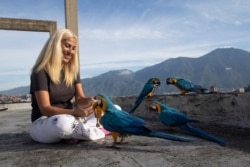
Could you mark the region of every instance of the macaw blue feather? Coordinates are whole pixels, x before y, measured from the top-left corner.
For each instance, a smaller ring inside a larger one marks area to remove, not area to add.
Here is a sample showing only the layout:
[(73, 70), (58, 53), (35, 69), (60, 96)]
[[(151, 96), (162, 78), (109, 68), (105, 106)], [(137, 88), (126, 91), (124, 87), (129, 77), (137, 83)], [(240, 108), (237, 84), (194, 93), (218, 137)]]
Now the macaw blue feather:
[(112, 132), (116, 132), (120, 134), (127, 134), (141, 136), (156, 137), (170, 140), (179, 141), (190, 141), (193, 139), (192, 138), (176, 135), (160, 132), (156, 131), (152, 131), (151, 129), (147, 127), (147, 122), (144, 120), (138, 117), (131, 115), (127, 112), (122, 110), (119, 110), (114, 107), (114, 105), (108, 97), (104, 95), (98, 95), (102, 98), (104, 99), (101, 101), (107, 103), (105, 104), (106, 108), (104, 114), (101, 118), (100, 121), (103, 127), (107, 130)]
[(180, 90), (181, 90), (182, 94), (184, 94), (188, 92), (203, 92), (207, 89), (199, 85), (195, 84), (192, 82), (184, 79), (171, 77), (169, 78), (167, 78), (166, 81), (167, 84), (171, 84), (175, 86)]
[(156, 78), (152, 78), (148, 80), (145, 84), (138, 97), (137, 98), (133, 107), (129, 112), (129, 113), (133, 113), (138, 107), (141, 103), (146, 97), (152, 96), (152, 95), (154, 92), (156, 87), (160, 85), (160, 79)]
[(209, 140), (217, 143), (220, 145), (224, 146), (226, 145), (225, 140), (224, 142), (221, 138), (220, 140), (219, 138), (205, 132), (201, 130), (190, 125), (185, 124), (185, 125), (178, 126), (181, 128), (181, 129), (189, 132), (196, 135)]
[(183, 130), (187, 131), (195, 135), (209, 140), (217, 143), (223, 146), (227, 145), (226, 144), (226, 142), (221, 139), (218, 138), (201, 130), (197, 128), (195, 128), (190, 125), (187, 123), (199, 121), (197, 120), (192, 120), (178, 110), (170, 107), (157, 101), (154, 104), (159, 106), (155, 108), (159, 109), (158, 110), (159, 114), (159, 119), (163, 124), (167, 126), (178, 127)]

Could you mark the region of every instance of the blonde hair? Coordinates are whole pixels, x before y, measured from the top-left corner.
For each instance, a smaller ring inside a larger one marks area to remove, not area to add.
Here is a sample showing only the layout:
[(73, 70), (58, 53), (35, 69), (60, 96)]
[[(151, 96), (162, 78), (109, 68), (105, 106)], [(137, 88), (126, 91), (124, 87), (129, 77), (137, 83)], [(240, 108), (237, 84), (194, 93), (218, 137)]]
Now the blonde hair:
[(65, 76), (64, 81), (67, 86), (71, 86), (73, 85), (78, 73), (79, 73), (78, 46), (76, 48), (75, 53), (72, 57), (70, 61), (70, 62), (62, 64), (63, 53), (62, 51), (61, 42), (69, 38), (75, 38), (78, 42), (78, 39), (76, 35), (68, 29), (60, 29), (55, 32), (47, 41), (44, 46), (39, 55), (34, 66), (33, 67), (31, 72), (34, 73), (38, 72), (41, 70), (45, 70), (48, 74), (52, 82), (56, 84), (60, 83), (61, 70), (62, 71), (63, 71)]

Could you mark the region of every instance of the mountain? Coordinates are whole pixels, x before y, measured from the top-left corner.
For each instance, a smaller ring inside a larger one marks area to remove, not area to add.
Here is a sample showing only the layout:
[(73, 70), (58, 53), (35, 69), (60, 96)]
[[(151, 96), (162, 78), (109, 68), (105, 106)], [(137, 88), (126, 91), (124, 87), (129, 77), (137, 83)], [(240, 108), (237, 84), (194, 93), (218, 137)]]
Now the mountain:
[(29, 94), (29, 91), (30, 87), (28, 86), (22, 86), (20, 87), (19, 87), (7, 90), (1, 91), (0, 96), (1, 94), (3, 95), (7, 95), (20, 96)]
[(172, 58), (164, 61), (160, 63), (143, 69), (129, 75), (129, 77), (123, 77), (118, 74), (122, 71), (111, 71), (93, 78), (89, 79), (83, 79), (82, 82), (84, 86), (85, 92), (88, 95), (95, 95), (98, 93), (104, 93), (111, 96), (118, 96), (135, 95), (139, 94), (144, 84), (148, 79), (153, 77), (157, 77), (161, 79), (161, 86), (158, 87), (155, 94), (162, 94), (171, 91), (178, 91), (172, 86), (166, 86), (166, 78), (171, 77), (178, 77), (182, 78), (187, 79), (197, 84), (199, 84), (209, 89), (211, 86), (215, 86), (222, 90), (231, 90), (235, 88), (244, 87), (250, 84), (250, 68), (249, 64), (250, 60), (250, 52), (245, 51), (240, 49), (230, 48), (219, 48), (201, 57), (197, 58), (190, 58), (184, 57)]
[[(231, 90), (235, 88), (244, 87), (250, 84), (250, 64), (249, 66), (250, 58), (250, 52), (234, 48), (218, 48), (203, 56), (196, 58), (181, 57), (168, 59), (160, 63), (145, 68), (135, 72), (126, 69), (111, 71), (92, 78), (81, 79), (86, 96), (94, 96), (100, 93), (104, 93), (110, 96), (122, 96), (135, 95), (139, 94), (146, 81), (150, 78), (157, 77), (161, 79), (161, 86), (158, 87), (155, 94), (162, 94), (171, 91), (178, 91), (172, 86), (166, 86), (166, 78), (171, 77), (178, 77), (186, 79), (209, 89), (211, 86), (215, 86), (220, 89), (227, 90)], [(27, 94), (29, 89), (26, 86), (21, 88), (17, 88), (7, 91), (1, 91), (2, 95), (11, 92), (24, 90), (23, 94)]]
[(136, 91), (137, 93), (137, 88), (143, 86), (142, 83), (135, 80), (135, 73), (129, 70), (125, 69), (121, 70), (117, 70), (108, 72), (100, 75), (96, 77), (84, 79), (81, 80), (83, 85), (84, 90), (86, 95), (96, 95), (99, 93), (103, 93), (108, 95), (115, 96), (131, 95), (135, 94)]
[(219, 88), (228, 89), (230, 90), (234, 88), (244, 87), (250, 84), (250, 78), (249, 76), (250, 68), (249, 64), (250, 60), (250, 52), (238, 49), (232, 48), (221, 48), (213, 51), (201, 57), (197, 58), (188, 58), (184, 57), (172, 58), (167, 60), (163, 62), (150, 67), (148, 67), (136, 72), (136, 78), (140, 81), (145, 81), (145, 79), (153, 76), (158, 77), (165, 83), (166, 78), (172, 76), (177, 77), (184, 78), (208, 88), (211, 86), (215, 86)]

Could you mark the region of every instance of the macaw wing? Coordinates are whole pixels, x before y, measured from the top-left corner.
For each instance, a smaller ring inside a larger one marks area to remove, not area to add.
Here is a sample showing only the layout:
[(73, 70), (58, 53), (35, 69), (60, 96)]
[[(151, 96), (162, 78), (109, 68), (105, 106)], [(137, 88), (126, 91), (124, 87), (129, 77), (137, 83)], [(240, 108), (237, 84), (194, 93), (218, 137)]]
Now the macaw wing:
[(204, 91), (208, 89), (206, 88), (205, 88), (199, 85), (194, 85), (193, 88), (190, 89), (190, 91), (197, 92)]
[(182, 79), (178, 79), (177, 84), (177, 86), (185, 90), (189, 90), (193, 88), (194, 86), (194, 84), (189, 81)]
[(105, 129), (109, 130), (110, 131), (114, 131), (120, 133), (128, 133), (132, 134), (138, 131), (135, 129), (137, 129), (145, 125), (146, 124), (145, 121), (139, 118), (128, 114), (128, 113), (124, 111), (120, 111), (118, 112), (112, 113), (108, 113), (103, 116), (101, 120), (101, 122)]
[(159, 116), (160, 119), (164, 124), (168, 126), (172, 125), (173, 126), (177, 126), (185, 124), (188, 122), (189, 122), (189, 118), (187, 117), (183, 114), (179, 112), (173, 112), (169, 111), (165, 112), (163, 110)]
[(138, 97), (134, 104), (134, 105), (130, 111), (129, 112), (129, 113), (133, 113), (139, 106), (144, 99), (148, 94), (148, 93), (152, 91), (153, 87), (153, 86), (148, 85), (150, 84), (146, 84), (141, 92)]
[(143, 88), (136, 101), (135, 104), (138, 104), (142, 102), (142, 100), (146, 97), (144, 96), (148, 96), (146, 95), (153, 90), (154, 86), (151, 84), (146, 84)]
[(129, 124), (126, 124), (126, 126), (124, 126), (123, 130), (125, 133), (139, 135), (146, 135), (152, 131), (150, 129), (146, 127), (146, 123), (139, 121), (138, 123), (138, 120), (133, 118), (131, 119), (133, 120), (129, 120)]
[(123, 125), (122, 130), (125, 133), (140, 135), (141, 134), (145, 134), (151, 132), (151, 130), (149, 130), (146, 126), (147, 123), (142, 119), (138, 117), (128, 114), (124, 116), (126, 116), (127, 117), (123, 117), (119, 119), (122, 125)]

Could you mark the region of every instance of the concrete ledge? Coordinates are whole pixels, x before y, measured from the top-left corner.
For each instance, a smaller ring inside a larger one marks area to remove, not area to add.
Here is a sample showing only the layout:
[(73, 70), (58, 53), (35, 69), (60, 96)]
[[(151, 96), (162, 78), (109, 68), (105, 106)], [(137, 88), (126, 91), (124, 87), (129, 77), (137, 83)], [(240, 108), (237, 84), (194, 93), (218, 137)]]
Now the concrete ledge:
[[(149, 106), (152, 102), (156, 100), (179, 110), (190, 117), (190, 118), (200, 120), (201, 122), (208, 123), (226, 125), (244, 128), (250, 128), (250, 93), (235, 94), (229, 93), (218, 93), (214, 94), (197, 94), (175, 95), (155, 95), (149, 99), (145, 99), (133, 114), (148, 120), (158, 120), (158, 115), (149, 110)], [(129, 111), (133, 106), (133, 105), (136, 100), (137, 96), (133, 96), (129, 97), (121, 97), (113, 98), (112, 101), (117, 104), (121, 106), (125, 111)]]
[(13, 111), (24, 110), (31, 111), (31, 103), (9, 103), (7, 104), (1, 104), (1, 107), (4, 108), (8, 108), (7, 112), (8, 111)]
[(57, 25), (56, 21), (40, 20), (21, 19), (15, 18), (1, 18), (0, 16), (0, 29), (11, 30), (28, 31), (45, 32), (49, 32), (50, 34), (50, 35), (57, 29)]
[[(217, 124), (232, 126), (243, 128), (250, 128), (250, 93), (236, 94), (198, 94), (176, 95), (155, 95), (149, 99), (145, 99), (133, 114), (139, 116), (144, 119), (152, 121), (158, 121), (158, 115), (150, 110), (149, 106), (152, 102), (156, 100), (168, 105), (169, 106), (178, 109), (182, 112), (190, 117), (190, 118), (199, 120), (204, 123)], [(129, 96), (127, 97), (117, 97), (111, 98), (112, 102), (121, 106), (123, 110), (128, 111), (132, 108), (137, 96)], [(24, 110), (31, 111), (31, 103), (8, 103), (3, 106), (8, 108), (8, 111), (19, 110)]]

